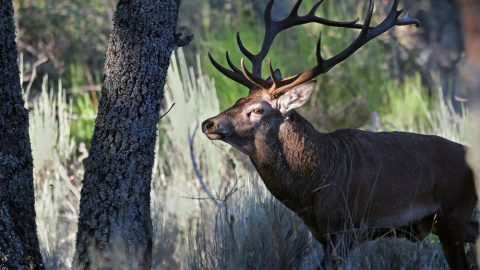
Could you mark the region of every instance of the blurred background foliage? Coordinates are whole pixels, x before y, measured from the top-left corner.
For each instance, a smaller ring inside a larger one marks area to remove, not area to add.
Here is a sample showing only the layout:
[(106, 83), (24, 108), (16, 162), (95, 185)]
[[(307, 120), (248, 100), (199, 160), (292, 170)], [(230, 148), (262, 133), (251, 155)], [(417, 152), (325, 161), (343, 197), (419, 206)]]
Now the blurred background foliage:
[[(317, 94), (302, 111), (306, 117), (325, 132), (344, 127), (361, 127), (366, 125), (373, 111), (388, 112), (393, 105), (384, 82), (403, 83), (405, 75), (420, 74), (422, 84), (427, 86), (427, 95), (431, 95), (434, 87), (438, 83), (457, 111), (461, 111), (461, 104), (455, 100), (456, 66), (462, 50), (460, 23), (456, 14), (453, 0), (440, 0), (449, 4), (432, 5), (433, 1), (415, 1), (407, 0), (399, 4), (413, 10), (411, 17), (421, 17), (423, 28), (397, 27), (366, 45), (349, 59), (319, 78)], [(69, 99), (73, 100), (72, 136), (78, 141), (89, 142), (93, 129), (98, 97), (101, 86), (104, 59), (116, 0), (69, 0), (65, 1), (47, 0), (14, 0), (18, 30), (18, 47), (25, 60), (24, 82), (29, 83), (32, 72), (35, 68), (38, 78), (48, 74), (51, 83), (61, 80)], [(257, 53), (263, 38), (263, 12), (267, 1), (252, 0), (244, 1), (222, 0), (191, 0), (182, 2), (179, 21), (179, 32), (195, 34), (195, 40), (184, 49), (188, 66), (194, 64), (196, 54), (200, 55), (204, 72), (214, 78), (221, 109), (226, 109), (239, 98), (247, 94), (247, 89), (225, 77), (209, 63), (207, 53), (211, 52), (214, 58), (222, 64), (227, 66), (224, 53), (228, 51), (233, 62), (238, 65), (242, 56), (236, 43), (236, 32), (240, 33), (242, 41), (251, 52)], [(315, 65), (315, 46), (319, 33), (323, 30), (322, 53), (326, 58), (337, 54), (349, 45), (358, 34), (357, 30), (336, 28), (313, 24), (309, 24), (284, 31), (278, 35), (267, 57), (272, 59), (273, 66), (280, 69), (284, 77), (298, 73)], [(361, 22), (365, 16), (366, 2), (362, 1), (345, 0), (341, 1), (324, 1), (316, 15), (334, 20), (344, 21), (360, 18)], [(277, 0), (273, 8), (273, 18), (279, 20), (288, 15), (294, 0)], [(377, 2), (372, 25), (380, 23), (390, 8), (388, 1), (381, 1)], [(298, 13), (305, 14), (316, 2), (312, 0), (304, 0)], [(444, 11), (434, 16), (429, 16), (432, 9)], [(36, 80), (32, 89), (40, 89), (41, 81)], [(263, 75), (267, 77), (268, 71), (266, 63), (263, 67)]]
[[(177, 29), (184, 34), (193, 33), (196, 39), (173, 55), (168, 76), (162, 114), (176, 104), (160, 123), (152, 185), (152, 216), (154, 228), (154, 269), (267, 269), (271, 268), (314, 269), (318, 267), (323, 251), (295, 215), (275, 200), (265, 188), (246, 157), (223, 143), (212, 143), (199, 133), (194, 139), (193, 155), (205, 185), (224, 208), (218, 208), (211, 202), (193, 170), (187, 134), (193, 133), (198, 123), (220, 112), (248, 93), (247, 89), (226, 78), (211, 65), (207, 55), (208, 51), (220, 63), (227, 66), (224, 52), (228, 51), (233, 62), (238, 65), (242, 57), (236, 42), (236, 32), (240, 33), (244, 45), (253, 53), (258, 53), (263, 37), (263, 14), (267, 0), (183, 0)], [(35, 164), (35, 180), (38, 232), (47, 269), (68, 269), (71, 265), (78, 213), (79, 193), (100, 95), (104, 61), (116, 0), (14, 0), (23, 85), (30, 114), (30, 133)], [(457, 70), (462, 58), (463, 45), (458, 11), (454, 0), (403, 0), (399, 6), (412, 11), (409, 17), (422, 19), (422, 28), (396, 27), (367, 44), (347, 60), (318, 78), (317, 89), (308, 103), (298, 110), (323, 133), (340, 128), (359, 128), (372, 131), (399, 130), (439, 135), (468, 145), (471, 141), (468, 103), (457, 84)], [(330, 57), (345, 49), (355, 38), (359, 31), (312, 24), (293, 28), (278, 35), (267, 57), (272, 59), (273, 67), (281, 70), (283, 76), (289, 76), (315, 66), (315, 47), (318, 36), (322, 30), (322, 56)], [(393, 239), (385, 239), (359, 246), (345, 261), (343, 269), (374, 269), (447, 268), (437, 238), (432, 236), (419, 243)], [(346, 21), (365, 16), (366, 2), (351, 0), (323, 2), (316, 15), (333, 20)], [(287, 16), (295, 0), (276, 0), (273, 9), (273, 18), (279, 20)], [(392, 1), (377, 1), (372, 24), (379, 24), (388, 12)], [(303, 0), (299, 13), (305, 15), (316, 2), (312, 0)], [(263, 75), (267, 76), (267, 65), (263, 66)]]

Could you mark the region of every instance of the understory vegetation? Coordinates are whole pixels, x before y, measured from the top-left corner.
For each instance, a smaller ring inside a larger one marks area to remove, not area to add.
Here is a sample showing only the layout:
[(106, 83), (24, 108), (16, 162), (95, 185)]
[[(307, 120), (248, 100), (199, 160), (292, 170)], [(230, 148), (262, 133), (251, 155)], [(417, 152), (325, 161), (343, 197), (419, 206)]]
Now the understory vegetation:
[[(200, 65), (195, 69), (187, 67), (182, 51), (178, 50), (172, 58), (165, 99), (165, 109), (175, 104), (159, 125), (159, 136), (152, 188), (152, 214), (155, 235), (154, 258), (154, 269), (314, 269), (319, 266), (323, 253), (322, 247), (314, 240), (308, 230), (299, 218), (270, 195), (246, 157), (224, 143), (213, 143), (199, 133), (198, 126), (201, 121), (219, 112), (220, 108), (212, 80), (202, 74)], [(84, 160), (89, 155), (84, 143), (77, 144), (70, 134), (72, 105), (67, 101), (60, 83), (57, 88), (47, 89), (47, 78), (42, 78), (45, 82), (41, 94), (31, 102), (30, 128), (35, 167), (36, 204), (38, 231), (46, 266), (50, 269), (66, 269), (70, 267), (73, 256), (75, 235), (81, 184), (84, 170)], [(404, 97), (397, 103), (392, 99), (389, 113), (381, 114), (375, 111), (371, 120), (362, 126), (379, 131), (385, 128), (440, 135), (449, 139), (468, 144), (469, 138), (468, 111), (459, 116), (445, 101), (439, 91), (431, 100), (422, 95), (423, 89), (418, 75), (407, 78), (402, 85), (390, 84), (387, 93)], [(413, 243), (403, 239), (383, 238), (367, 243), (361, 244), (343, 259), (342, 269), (389, 269), (393, 267), (401, 269), (447, 268), (437, 236), (431, 235), (421, 242)], [(190, 153), (189, 135), (193, 137), (192, 148), (195, 165), (202, 178), (196, 177)], [(217, 205), (208, 197), (208, 191), (215, 198)]]
[[(154, 232), (154, 269), (318, 269), (323, 253), (322, 246), (315, 241), (302, 221), (268, 192), (247, 157), (227, 144), (209, 141), (200, 131), (199, 123), (230, 106), (247, 91), (219, 74), (208, 61), (208, 50), (220, 63), (225, 64), (224, 53), (228, 50), (233, 61), (238, 64), (241, 56), (235, 41), (235, 32), (239, 31), (246, 47), (255, 52), (260, 46), (258, 41), (263, 34), (262, 18), (251, 3), (243, 5), (241, 1), (228, 1), (222, 4), (212, 1), (201, 4), (201, 15), (188, 27), (196, 36), (191, 49), (185, 52), (179, 49), (172, 56), (158, 130), (157, 148), (151, 191)], [(37, 74), (35, 65), (20, 58), (26, 105), (30, 112), (30, 133), (33, 152), (38, 236), (47, 269), (69, 269), (72, 263), (82, 180), (100, 92), (100, 75), (76, 57), (69, 67), (67, 79), (61, 73), (50, 77)], [(396, 41), (394, 30), (363, 46), (360, 51), (326, 74), (321, 76), (313, 97), (300, 111), (320, 132), (330, 132), (339, 128), (357, 128), (375, 131), (406, 131), (437, 135), (467, 145), (472, 141), (468, 108), (456, 112), (438, 81), (427, 89), (408, 54)], [(425, 240), (413, 243), (404, 239), (384, 238), (358, 245), (342, 261), (340, 269), (448, 269), (438, 238), (430, 234)], [(323, 30), (322, 53), (327, 58), (347, 47), (359, 32), (354, 30), (329, 28), (318, 25), (306, 25), (279, 35), (269, 55), (275, 68), (280, 68), (284, 77), (315, 66), (315, 43), (319, 33)], [(335, 20), (364, 17), (365, 6), (334, 5), (326, 0), (319, 12), (320, 16)], [(385, 17), (385, 11), (378, 9), (371, 24), (377, 24)], [(304, 1), (301, 10), (305, 11), (313, 6), (314, 1)], [(469, 259), (475, 260), (474, 247), (467, 245)], [(186, 11), (199, 1), (184, 1)], [(289, 4), (285, 10), (278, 10), (279, 18), (288, 14)], [(226, 23), (218, 24), (213, 23), (221, 18)], [(88, 73), (96, 75), (88, 82)]]

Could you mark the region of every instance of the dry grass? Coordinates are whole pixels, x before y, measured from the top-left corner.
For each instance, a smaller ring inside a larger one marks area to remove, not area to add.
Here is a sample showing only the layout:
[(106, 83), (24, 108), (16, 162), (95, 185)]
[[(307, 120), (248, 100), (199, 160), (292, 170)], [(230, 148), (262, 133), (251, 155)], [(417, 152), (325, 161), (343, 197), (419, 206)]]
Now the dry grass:
[[(209, 199), (194, 173), (190, 157), (188, 138), (188, 128), (194, 129), (199, 122), (220, 112), (213, 82), (203, 75), (200, 66), (195, 69), (187, 68), (180, 50), (172, 60), (164, 106), (167, 110), (174, 101), (176, 106), (161, 120), (157, 157), (153, 173), (152, 196), (152, 216), (155, 234), (154, 245), (154, 269), (317, 269), (324, 252), (300, 219), (270, 195), (248, 161), (241, 154), (222, 143), (212, 143), (203, 136), (195, 136), (194, 141), (194, 157), (207, 188), (224, 207), (220, 209)], [(72, 141), (69, 134), (70, 108), (60, 86), (49, 90), (45, 79), (42, 95), (32, 100), (33, 108), (30, 115), (30, 131), (35, 162), (35, 183), (38, 232), (47, 269), (70, 269), (73, 258), (80, 185), (83, 175), (83, 160), (87, 154), (86, 150)], [(470, 142), (468, 113), (461, 116), (454, 113), (449, 105), (444, 103), (440, 94), (435, 99), (435, 105), (428, 104), (421, 94), (422, 90), (418, 78), (410, 78), (404, 86), (390, 85), (388, 91), (401, 92), (420, 106), (404, 107), (392, 103), (390, 114), (379, 112), (379, 117), (384, 126), (389, 121), (393, 126), (410, 131), (441, 135), (449, 139), (466, 143)], [(432, 236), (421, 242), (413, 243), (402, 239), (384, 238), (358, 245), (354, 250), (342, 258), (341, 269), (446, 269), (446, 264), (437, 238)], [(423, 117), (421, 124), (415, 119), (420, 113)], [(402, 118), (395, 119), (401, 109)]]

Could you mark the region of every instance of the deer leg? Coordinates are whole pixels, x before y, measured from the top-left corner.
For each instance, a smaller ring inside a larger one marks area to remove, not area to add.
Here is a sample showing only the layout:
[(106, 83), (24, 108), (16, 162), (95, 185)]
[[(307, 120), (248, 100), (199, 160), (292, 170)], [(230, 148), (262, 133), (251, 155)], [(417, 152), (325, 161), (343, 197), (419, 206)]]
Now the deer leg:
[(467, 224), (459, 222), (454, 219), (449, 219), (445, 220), (439, 220), (438, 225), (436, 232), (442, 245), (442, 249), (445, 257), (450, 269), (454, 270), (459, 269), (469, 269), (469, 265), (467, 259), (464, 246), (465, 246), (465, 236), (467, 228)]
[(466, 256), (464, 248), (464, 241), (457, 241), (449, 237), (439, 236), (440, 240), (442, 244), (442, 249), (444, 253), (445, 257), (450, 269), (469, 269), (469, 265)]
[(468, 225), (467, 230), (467, 232), (465, 242), (475, 244), (477, 239), (479, 235), (479, 223), (476, 221), (471, 220)]
[(458, 201), (452, 204), (445, 203), (442, 207), (442, 213), (439, 218), (438, 222), (435, 226), (438, 231), (436, 233), (439, 237), (445, 257), (450, 269), (470, 269), (465, 250), (465, 242), (475, 242), (479, 230), (477, 221), (470, 221), (473, 210), (477, 201), (477, 196), (475, 192), (474, 183), (469, 178), (469, 184), (464, 189)]

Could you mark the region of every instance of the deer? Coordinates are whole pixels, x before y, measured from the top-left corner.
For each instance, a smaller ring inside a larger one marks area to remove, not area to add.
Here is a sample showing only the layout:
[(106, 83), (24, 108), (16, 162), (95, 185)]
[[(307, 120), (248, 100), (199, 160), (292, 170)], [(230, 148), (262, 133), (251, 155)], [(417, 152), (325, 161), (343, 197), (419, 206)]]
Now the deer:
[[(341, 247), (351, 248), (353, 241), (365, 242), (384, 235), (404, 237), (414, 242), (422, 240), (431, 233), (438, 235), (449, 269), (469, 269), (464, 247), (465, 243), (474, 243), (479, 233), (478, 223), (470, 220), (477, 201), (472, 171), (465, 161), (465, 146), (437, 136), (395, 131), (391, 132), (373, 132), (354, 129), (342, 129), (327, 133), (319, 132), (295, 110), (307, 102), (316, 85), (315, 77), (325, 73), (350, 56), (369, 41), (395, 26), (420, 25), (418, 20), (409, 18), (408, 12), (403, 19), (398, 18), (404, 10), (397, 10), (399, 0), (394, 0), (391, 9), (383, 21), (375, 27), (370, 26), (375, 0), (369, 0), (367, 13), (363, 24), (357, 23), (359, 19), (345, 22), (333, 21), (316, 16), (315, 12), (323, 1), (317, 2), (305, 16), (298, 16), (298, 10), (302, 0), (298, 0), (287, 17), (276, 22), (271, 17), (274, 0), (269, 0), (264, 13), (265, 33), (260, 52), (255, 55), (246, 49), (237, 32), (237, 44), (243, 54), (252, 64), (251, 73), (245, 66), (242, 57), (239, 68), (233, 64), (226, 51), (226, 60), (231, 69), (222, 66), (208, 53), (210, 61), (222, 74), (249, 89), (248, 95), (240, 99), (228, 109), (202, 123), (202, 132), (211, 140), (218, 140), (229, 144), (249, 157), (269, 192), (302, 219), (315, 239), (323, 246), (326, 256), (321, 266), (337, 268)], [(321, 31), (316, 46), (317, 66), (292, 76), (283, 79), (279, 70), (273, 71), (272, 62), (268, 60), (270, 77), (263, 79), (261, 73), (262, 63), (278, 33), (291, 27), (308, 23), (316, 23), (328, 26), (359, 29), (360, 33), (346, 49), (328, 59), (324, 59), (321, 54)]]

